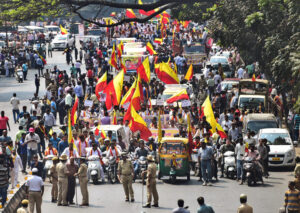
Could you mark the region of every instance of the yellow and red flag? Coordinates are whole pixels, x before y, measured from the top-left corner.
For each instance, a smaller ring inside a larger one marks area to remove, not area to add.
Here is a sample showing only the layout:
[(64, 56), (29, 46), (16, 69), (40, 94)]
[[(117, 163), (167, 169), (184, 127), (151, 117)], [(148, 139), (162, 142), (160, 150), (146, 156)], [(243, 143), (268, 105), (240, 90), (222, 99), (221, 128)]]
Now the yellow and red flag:
[(116, 69), (118, 69), (116, 56), (115, 45), (114, 43), (113, 46), (113, 47), (110, 60), (109, 59), (109, 64), (115, 68)]
[(126, 11), (125, 15), (129, 18), (136, 18), (136, 16), (133, 10), (131, 9), (126, 9)]
[(170, 18), (171, 17), (169, 13), (168, 15), (168, 12), (164, 11), (162, 13), (163, 18), (164, 17)]
[(130, 102), (134, 93), (136, 87), (137, 81), (137, 79), (135, 79), (134, 83), (132, 85), (125, 95), (123, 97), (120, 104), (122, 106), (126, 103)]
[(179, 84), (179, 81), (177, 73), (175, 73), (173, 69), (172, 69), (168, 63), (162, 62), (161, 64), (160, 62), (158, 69), (156, 66), (156, 73), (159, 79), (163, 82), (167, 84)]
[(66, 30), (61, 24), (60, 26), (61, 34), (64, 35), (68, 34), (67, 28)]
[(191, 21), (184, 21), (183, 23), (183, 27), (186, 28), (187, 28), (189, 24)]
[(105, 72), (98, 80), (96, 85), (95, 88), (95, 93), (98, 99), (99, 101), (100, 99), (99, 91), (100, 92), (102, 91), (106, 88), (107, 84), (107, 72)]
[(69, 109), (68, 112), (68, 127), (67, 131), (68, 137), (68, 143), (73, 143), (73, 149), (75, 149), (78, 153), (77, 147), (74, 142), (73, 136), (72, 133), (72, 129), (71, 118), (71, 114)]
[(149, 41), (146, 45), (146, 48), (147, 50), (150, 54), (151, 55), (157, 54), (152, 45)]
[(256, 81), (256, 77), (254, 73), (252, 76), (252, 81), (255, 82)]
[(119, 58), (120, 60), (123, 53), (124, 47), (122, 40), (117, 46), (117, 54)]
[(147, 56), (146, 58), (143, 62), (137, 69), (137, 73), (140, 75), (141, 79), (147, 83), (151, 82), (150, 81), (150, 77), (151, 73), (150, 68), (149, 58)]
[(189, 67), (189, 69), (188, 69), (184, 79), (188, 80), (188, 81), (192, 79), (193, 75), (193, 67), (192, 63)]
[(115, 17), (116, 16), (116, 12), (112, 12), (110, 15), (110, 16)]
[(113, 110), (113, 120), (112, 124), (115, 125), (117, 125), (117, 121), (116, 112), (117, 111)]
[(135, 90), (132, 97), (131, 102), (131, 106), (133, 106), (137, 112), (138, 111), (141, 109), (141, 97), (140, 84), (139, 86), (140, 82), (140, 76), (138, 73), (138, 76)]
[(113, 105), (119, 105), (121, 97), (123, 87), (124, 75), (124, 70), (121, 70), (115, 77), (112, 81), (111, 80), (105, 89), (104, 88), (104, 93), (106, 93), (106, 105), (107, 109), (111, 109)]
[(191, 124), (190, 114), (188, 112), (187, 117), (187, 122), (188, 126), (187, 128), (188, 136), (189, 150), (189, 154), (193, 153), (192, 152), (193, 146), (193, 138)]
[(71, 126), (74, 126), (76, 124), (77, 120), (77, 111), (79, 103), (79, 100), (77, 96), (76, 96), (74, 104), (71, 111)]
[(160, 114), (161, 116), (161, 110), (159, 110), (158, 119), (158, 142), (160, 143), (162, 139), (162, 129), (161, 118)]
[(177, 101), (184, 100), (189, 100), (189, 97), (187, 93), (186, 89), (183, 89), (166, 100), (167, 103), (170, 104)]
[(154, 43), (161, 44), (163, 43), (163, 39), (159, 38), (155, 38), (154, 41)]
[(143, 119), (136, 111), (132, 105), (130, 108), (131, 118), (129, 124), (129, 126), (132, 132), (136, 132), (139, 131), (141, 139), (145, 140), (149, 140), (147, 139), (152, 136), (152, 134), (150, 130), (148, 128), (146, 123)]

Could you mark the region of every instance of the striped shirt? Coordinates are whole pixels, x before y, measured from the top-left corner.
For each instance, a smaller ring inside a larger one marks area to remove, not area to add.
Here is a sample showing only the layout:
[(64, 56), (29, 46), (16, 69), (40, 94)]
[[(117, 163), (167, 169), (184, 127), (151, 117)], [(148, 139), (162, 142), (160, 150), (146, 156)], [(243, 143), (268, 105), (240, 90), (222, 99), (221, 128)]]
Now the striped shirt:
[(285, 207), (289, 210), (299, 210), (300, 198), (300, 192), (297, 190), (287, 190), (285, 193)]

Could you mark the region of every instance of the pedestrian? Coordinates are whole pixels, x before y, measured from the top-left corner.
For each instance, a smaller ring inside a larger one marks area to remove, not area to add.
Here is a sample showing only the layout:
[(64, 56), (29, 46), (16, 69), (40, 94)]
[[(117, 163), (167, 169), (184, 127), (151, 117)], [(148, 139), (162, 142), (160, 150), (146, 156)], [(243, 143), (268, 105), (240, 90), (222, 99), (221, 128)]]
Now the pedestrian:
[(27, 162), (27, 143), (25, 143), (26, 133), (27, 132), (23, 132), (19, 143), (19, 154), (21, 158), (23, 168), (22, 173), (23, 173), (27, 174), (26, 170)]
[(0, 122), (0, 136), (2, 136), (4, 130), (7, 130), (7, 126), (9, 131), (10, 131), (10, 126), (8, 120), (9, 122), (9, 118), (5, 116), (5, 112), (3, 111), (1, 111)]
[(134, 192), (132, 186), (132, 182), (134, 174), (133, 166), (131, 161), (127, 160), (127, 153), (123, 152), (122, 154), (121, 152), (122, 161), (119, 162), (118, 167), (118, 177), (121, 184), (122, 182), (125, 195), (125, 201), (128, 202), (129, 202), (129, 194), (131, 199), (130, 201), (133, 202), (135, 201), (134, 196)]
[(85, 158), (81, 157), (80, 160), (80, 166), (78, 172), (74, 176), (79, 178), (79, 182), (82, 196), (82, 204), (81, 202), (80, 206), (89, 206), (89, 197), (88, 190), (87, 186), (88, 182), (87, 172), (88, 168), (85, 162)]
[(26, 62), (25, 61), (22, 65), (23, 74), (24, 78), (24, 80), (27, 80), (28, 66)]
[(293, 181), (289, 181), (288, 186), (289, 189), (285, 192), (285, 202), (284, 206), (287, 213), (298, 213), (300, 209), (300, 192), (296, 189), (295, 188), (295, 182)]
[(17, 209), (17, 213), (29, 213), (28, 208), (27, 210), (29, 202), (27, 199), (23, 199), (25, 200), (22, 200), (21, 205), (22, 206)]
[(205, 204), (204, 199), (204, 197), (199, 197), (198, 196), (197, 201), (200, 206), (200, 207), (197, 211), (197, 213), (214, 213), (214, 211), (212, 207)]
[(27, 144), (27, 157), (28, 165), (31, 165), (31, 161), (33, 156), (37, 154), (38, 147), (38, 143), (40, 143), (40, 139), (38, 135), (35, 132), (34, 128), (31, 127), (29, 130), (29, 133), (26, 135), (25, 140), (25, 144)]
[(40, 84), (40, 80), (37, 74), (35, 74), (35, 82), (36, 92), (35, 92), (38, 96)]
[(268, 157), (268, 152), (266, 146), (264, 144), (264, 139), (262, 138), (259, 139), (259, 144), (256, 146), (257, 150), (258, 151), (260, 156), (260, 160), (259, 160), (261, 164), (263, 167), (263, 173), (266, 178), (267, 176), (267, 167), (265, 163)]
[(56, 168), (57, 165), (59, 161), (58, 156), (57, 158), (56, 156), (52, 158), (53, 164), (50, 169), (50, 175), (52, 184), (51, 195), (52, 197), (51, 202), (55, 203), (56, 201), (57, 203), (58, 191), (58, 174)]
[(50, 58), (51, 57), (52, 59), (52, 50), (53, 50), (51, 42), (49, 42), (48, 45), (48, 57)]
[(243, 194), (240, 195), (240, 200), (241, 206), (238, 208), (237, 213), (253, 213), (253, 208), (249, 205), (247, 203), (247, 195)]
[(46, 112), (43, 117), (45, 128), (47, 136), (48, 134), (49, 136), (49, 132), (56, 123), (56, 121), (55, 116), (51, 113), (49, 108), (47, 108)]
[(184, 207), (184, 201), (183, 199), (179, 199), (177, 202), (178, 206), (179, 207), (174, 209), (173, 208), (172, 213), (190, 213), (190, 211), (186, 209), (189, 207)]
[(78, 172), (78, 166), (79, 165), (75, 164), (75, 159), (72, 155), (72, 157), (70, 157), (69, 162), (66, 164), (68, 172), (68, 186), (67, 201), (69, 205), (75, 204), (73, 200), (75, 195), (76, 179), (74, 175)]
[(20, 157), (16, 151), (16, 149), (13, 149), (12, 152), (12, 156), (14, 165), (14, 169), (13, 167), (11, 174), (11, 179), (12, 189), (14, 189), (17, 185), (19, 181), (18, 179), (20, 168), (22, 172), (23, 168), (22, 161)]
[(42, 178), (37, 175), (38, 174), (38, 170), (37, 168), (33, 168), (32, 171), (32, 177), (28, 179), (25, 185), (26, 185), (26, 192), (28, 197), (29, 203), (29, 212), (32, 213), (34, 212), (35, 205), (36, 207), (36, 211), (37, 213), (41, 213), (42, 197), (43, 197), (44, 189), (44, 184)]
[(17, 96), (16, 93), (13, 93), (13, 96), (10, 100), (10, 104), (12, 105), (12, 109), (14, 121), (15, 124), (18, 121), (20, 112), (19, 109), (20, 102), (19, 98), (15, 97)]
[(38, 160), (38, 156), (36, 154), (33, 156), (33, 160), (31, 164), (30, 163), (30, 167), (31, 169), (36, 168), (38, 169), (37, 175), (43, 179), (44, 181), (45, 177), (44, 168), (44, 164)]
[[(151, 208), (151, 205), (152, 197), (152, 195), (154, 199), (154, 203), (152, 206), (155, 207), (159, 207), (158, 203), (158, 199), (159, 199), (156, 187), (156, 165), (154, 161), (154, 159), (152, 155), (148, 155), (147, 157), (148, 165), (147, 171), (144, 172), (147, 173), (147, 183), (146, 181), (147, 189), (147, 201), (146, 205), (143, 206), (143, 208)], [(144, 173), (143, 174), (144, 176)]]
[(243, 158), (245, 154), (245, 144), (243, 144), (243, 140), (244, 139), (240, 138), (238, 143), (237, 144), (235, 148), (235, 152), (237, 163), (237, 181), (240, 181), (243, 176)]
[(61, 155), (60, 159), (60, 163), (57, 164), (56, 168), (58, 175), (58, 206), (68, 206), (67, 200), (68, 184), (68, 172), (66, 164), (67, 159), (67, 155)]
[(0, 188), (0, 195), (2, 199), (2, 207), (3, 209), (6, 203), (7, 197), (7, 192), (9, 185), (9, 168), (6, 164), (6, 153), (2, 154), (0, 154)]
[(43, 64), (44, 66), (42, 59), (38, 56), (37, 60), (36, 58), (36, 63), (38, 71), (38, 73), (39, 77), (43, 76)]
[(198, 151), (198, 161), (200, 166), (201, 164), (201, 168), (202, 176), (204, 181), (203, 186), (209, 185), (210, 186), (212, 185), (211, 181), (212, 179), (211, 162), (213, 159), (213, 151), (212, 147), (208, 146), (207, 146), (205, 142), (203, 142), (201, 143), (201, 147)]

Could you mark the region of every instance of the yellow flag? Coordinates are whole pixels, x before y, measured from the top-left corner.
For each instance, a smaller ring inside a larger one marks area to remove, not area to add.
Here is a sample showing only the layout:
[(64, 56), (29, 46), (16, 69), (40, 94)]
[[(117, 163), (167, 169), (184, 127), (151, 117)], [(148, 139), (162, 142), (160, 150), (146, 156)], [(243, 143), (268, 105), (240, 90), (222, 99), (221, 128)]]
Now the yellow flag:
[(73, 147), (78, 153), (77, 147), (74, 142), (72, 132), (71, 118), (70, 114), (70, 110), (68, 110), (68, 131), (67, 129), (68, 133), (68, 143), (73, 143)]
[(162, 131), (161, 118), (160, 114), (161, 114), (159, 109), (158, 122), (158, 142), (160, 143), (162, 139)]
[(52, 127), (49, 131), (49, 135), (52, 136), (53, 132), (53, 131)]

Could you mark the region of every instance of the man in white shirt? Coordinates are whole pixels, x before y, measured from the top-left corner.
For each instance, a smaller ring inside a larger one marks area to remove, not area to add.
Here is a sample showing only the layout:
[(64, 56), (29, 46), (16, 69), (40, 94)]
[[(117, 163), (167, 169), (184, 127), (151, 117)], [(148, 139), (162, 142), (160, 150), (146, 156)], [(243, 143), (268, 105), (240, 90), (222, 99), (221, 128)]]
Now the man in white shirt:
[(124, 141), (125, 142), (127, 147), (129, 146), (130, 140), (132, 137), (132, 132), (129, 126), (127, 125), (129, 125), (129, 121), (127, 119), (125, 122), (124, 128), (125, 132), (125, 136)]
[(32, 171), (32, 177), (28, 179), (25, 185), (26, 185), (26, 191), (29, 196), (28, 195), (29, 201), (29, 206), (30, 212), (34, 212), (34, 207), (36, 204), (36, 211), (37, 213), (41, 213), (42, 195), (43, 197), (44, 189), (44, 184), (42, 178), (37, 175), (38, 174), (38, 170), (37, 168), (33, 168)]
[(224, 131), (227, 132), (228, 132), (231, 127), (232, 123), (229, 119), (228, 115), (225, 115), (225, 119), (226, 120), (222, 121), (221, 125)]
[(15, 124), (18, 121), (19, 117), (19, 113), (20, 113), (19, 109), (20, 101), (16, 96), (16, 93), (13, 93), (13, 97), (11, 98), (10, 103), (12, 105), (12, 109), (14, 121)]
[(215, 85), (217, 85), (220, 81), (221, 83), (222, 79), (218, 72), (217, 71), (214, 77)]
[(30, 165), (33, 155), (37, 154), (38, 144), (39, 142), (40, 144), (40, 137), (35, 132), (34, 128), (29, 128), (29, 134), (26, 135), (25, 140), (25, 144), (27, 144), (27, 156), (28, 165)]
[(244, 69), (241, 67), (240, 67), (237, 72), (237, 78), (242, 79), (243, 79), (244, 75)]
[[(87, 153), (87, 157), (94, 156), (95, 156), (99, 157), (100, 165), (100, 173), (102, 181), (103, 182), (105, 182), (105, 179), (103, 170), (102, 166), (103, 164), (102, 157), (102, 153), (100, 149), (98, 148), (97, 144), (93, 142), (92, 145), (92, 149), (90, 149)], [(90, 175), (89, 178), (90, 180)]]
[(75, 148), (74, 150), (74, 145), (73, 143), (69, 143), (69, 147), (67, 149), (66, 147), (62, 154), (68, 155), (66, 156), (70, 159), (71, 157), (78, 158), (79, 156), (77, 151), (76, 150)]
[(243, 140), (241, 139), (240, 139), (235, 148), (235, 152), (237, 161), (237, 179), (240, 180), (241, 180), (241, 179), (243, 175), (243, 159), (245, 152), (245, 144), (243, 144)]

